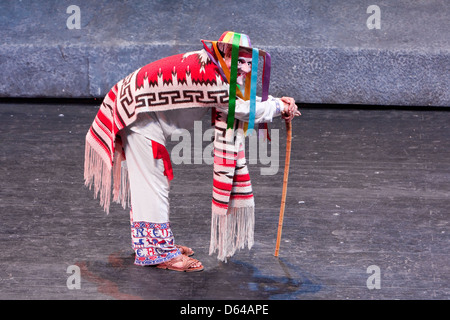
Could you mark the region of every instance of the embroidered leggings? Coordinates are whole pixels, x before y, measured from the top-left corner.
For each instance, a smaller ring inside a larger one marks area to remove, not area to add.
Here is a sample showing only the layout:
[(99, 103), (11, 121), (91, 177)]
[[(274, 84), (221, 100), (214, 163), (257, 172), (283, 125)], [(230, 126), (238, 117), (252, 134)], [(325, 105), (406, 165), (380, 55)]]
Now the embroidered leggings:
[(181, 254), (174, 244), (174, 237), (170, 227), (169, 216), (169, 182), (167, 176), (164, 175), (165, 168), (163, 159), (154, 159), (152, 148), (152, 141), (141, 134), (126, 129), (122, 136), (126, 159), (131, 195), (131, 210), (130, 215), (132, 246), (135, 252), (135, 265), (151, 265), (158, 264), (171, 259)]

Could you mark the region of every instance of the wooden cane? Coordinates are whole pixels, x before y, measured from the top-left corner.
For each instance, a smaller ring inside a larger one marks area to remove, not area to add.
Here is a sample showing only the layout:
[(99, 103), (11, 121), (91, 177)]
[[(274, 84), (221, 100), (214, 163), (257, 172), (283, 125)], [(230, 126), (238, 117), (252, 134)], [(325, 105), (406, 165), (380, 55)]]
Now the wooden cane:
[(292, 122), (290, 121), (286, 123), (287, 138), (286, 143), (286, 154), (284, 174), (283, 182), (282, 195), (280, 211), (278, 227), (277, 241), (276, 243), (275, 256), (278, 257), (280, 244), (281, 240), (282, 229), (284, 214), (286, 199), (287, 187), (289, 171), (290, 159), (291, 148), (292, 132)]

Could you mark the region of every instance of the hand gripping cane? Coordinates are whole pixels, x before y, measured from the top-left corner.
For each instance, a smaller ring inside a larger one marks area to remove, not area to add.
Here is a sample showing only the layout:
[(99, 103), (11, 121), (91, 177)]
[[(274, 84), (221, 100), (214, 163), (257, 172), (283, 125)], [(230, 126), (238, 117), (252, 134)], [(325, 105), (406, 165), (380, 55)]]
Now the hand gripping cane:
[(292, 131), (292, 121), (286, 122), (287, 139), (286, 142), (286, 153), (285, 164), (283, 184), (282, 193), (281, 205), (280, 210), (277, 239), (275, 253), (275, 257), (278, 257), (279, 250), (281, 239), (282, 229), (284, 214), (286, 199), (287, 185), (289, 172), (290, 158), (291, 149)]

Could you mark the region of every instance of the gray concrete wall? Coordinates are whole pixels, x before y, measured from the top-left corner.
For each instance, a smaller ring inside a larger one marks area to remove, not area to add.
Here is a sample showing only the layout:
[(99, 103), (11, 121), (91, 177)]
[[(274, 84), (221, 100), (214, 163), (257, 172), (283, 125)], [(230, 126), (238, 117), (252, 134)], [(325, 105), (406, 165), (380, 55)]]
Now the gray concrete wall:
[[(102, 97), (114, 83), (141, 66), (165, 56), (202, 48), (200, 39), (217, 39), (223, 31), (231, 30), (248, 34), (254, 45), (270, 52), (273, 63), (271, 89), (273, 95), (292, 95), (299, 103), (320, 103), (418, 106), (450, 106), (449, 82), (450, 66), (450, 15), (449, 0), (358, 0), (220, 1), (195, 0), (185, 1), (92, 1), (82, 0), (60, 1), (4, 1), (0, 1), (0, 69), (0, 97), (58, 97), (77, 98)], [(372, 14), (366, 11), (371, 4), (380, 7), (381, 29), (369, 29), (365, 23)], [(80, 7), (80, 29), (69, 29), (67, 23), (74, 13), (66, 10), (71, 4)]]

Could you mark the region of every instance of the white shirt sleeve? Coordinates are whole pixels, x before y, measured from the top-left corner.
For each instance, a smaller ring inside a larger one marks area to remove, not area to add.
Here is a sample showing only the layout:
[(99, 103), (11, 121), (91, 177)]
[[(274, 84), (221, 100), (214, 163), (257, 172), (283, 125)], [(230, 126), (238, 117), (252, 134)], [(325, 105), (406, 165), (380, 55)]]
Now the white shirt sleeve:
[[(269, 96), (267, 100), (263, 102), (261, 101), (261, 97), (256, 97), (255, 123), (260, 123), (271, 122), (273, 118), (281, 115), (281, 113), (284, 109), (284, 104), (280, 99)], [(237, 97), (236, 99), (235, 114), (235, 118), (244, 121), (249, 122), (250, 104), (250, 100), (245, 101)], [(218, 112), (228, 113), (228, 106), (221, 106), (217, 107)]]

